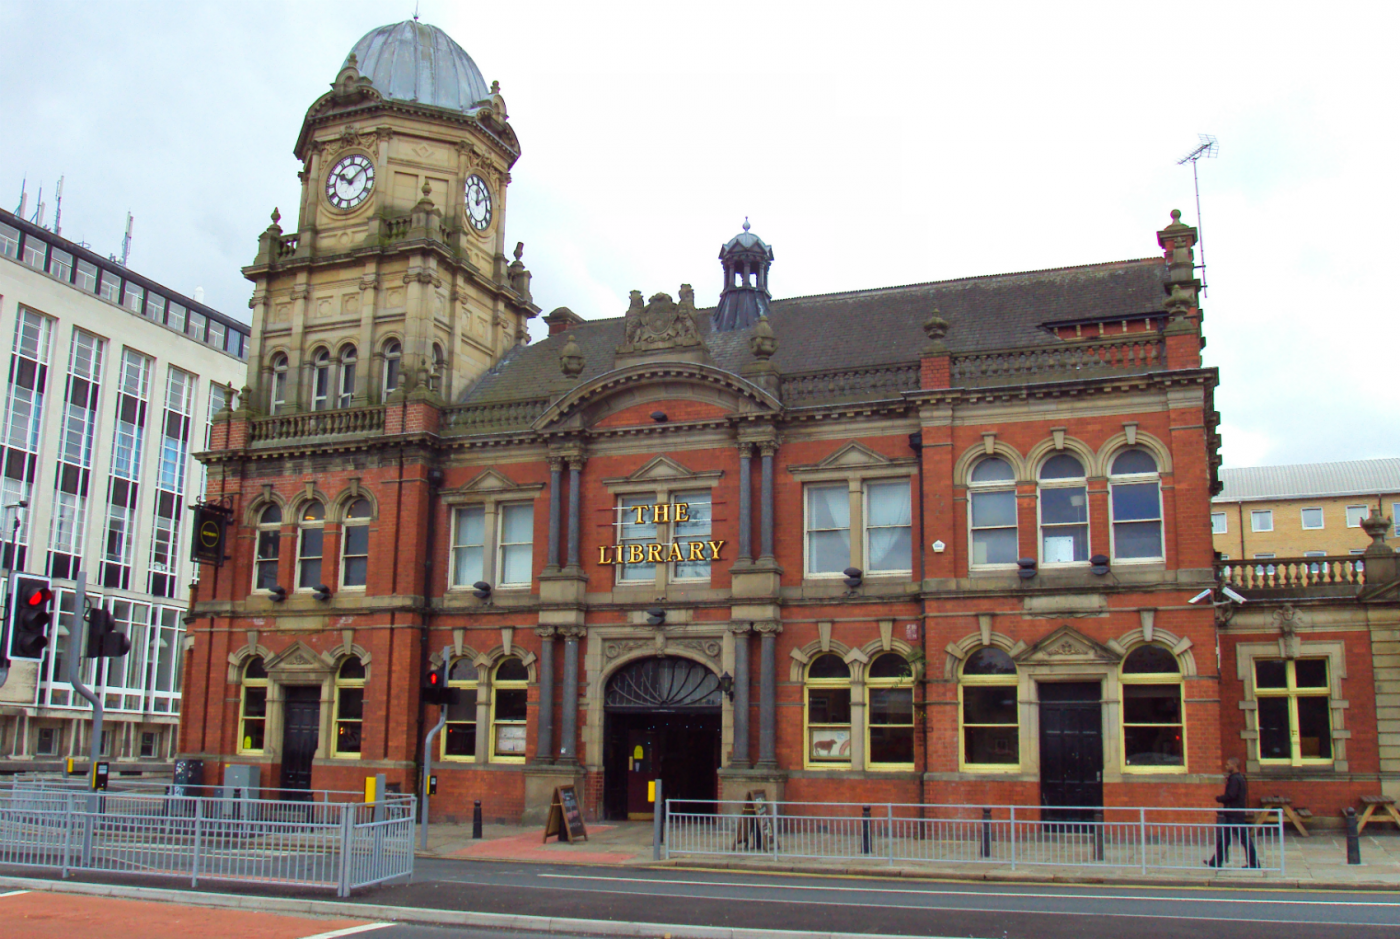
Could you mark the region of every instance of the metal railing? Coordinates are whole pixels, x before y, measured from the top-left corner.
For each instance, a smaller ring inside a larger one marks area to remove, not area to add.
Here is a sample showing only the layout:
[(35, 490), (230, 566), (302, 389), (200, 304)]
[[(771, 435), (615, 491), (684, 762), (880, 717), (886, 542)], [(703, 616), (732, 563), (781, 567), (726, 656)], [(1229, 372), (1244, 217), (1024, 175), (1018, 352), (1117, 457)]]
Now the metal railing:
[(1230, 824), (1219, 824), (1214, 810), (1193, 808), (1118, 807), (1064, 808), (1001, 805), (985, 806), (896, 804), (760, 803), (755, 815), (753, 803), (666, 800), (664, 847), (666, 856), (723, 855), (752, 857), (869, 860), (891, 865), (899, 863), (1034, 865), (1135, 868), (1141, 870), (1200, 869), (1222, 849), (1228, 860), (1219, 866), (1284, 873), (1283, 816), (1274, 809), (1252, 809), (1230, 817)]
[(412, 876), (415, 797), (396, 794), (379, 803), (196, 797), (124, 792), (76, 792), (66, 789), (17, 786), (0, 792), (0, 865), (51, 868), (67, 877), (72, 870), (163, 877), (188, 877), (193, 887), (202, 880), (223, 880), (333, 889), (343, 898), (356, 888)]

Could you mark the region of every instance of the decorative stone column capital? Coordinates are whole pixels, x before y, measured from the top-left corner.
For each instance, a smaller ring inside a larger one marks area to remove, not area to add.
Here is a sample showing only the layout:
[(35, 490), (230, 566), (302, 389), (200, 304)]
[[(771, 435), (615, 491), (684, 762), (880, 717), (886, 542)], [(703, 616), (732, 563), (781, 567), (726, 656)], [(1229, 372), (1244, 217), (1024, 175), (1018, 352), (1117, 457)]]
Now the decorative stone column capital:
[(586, 634), (586, 629), (581, 626), (567, 626), (558, 628), (557, 635), (566, 640), (579, 640), (585, 638)]
[(535, 635), (542, 639), (551, 640), (557, 635), (558, 631), (556, 627), (550, 626), (539, 626), (534, 629)]
[(774, 456), (778, 453), (779, 444), (776, 439), (762, 441), (758, 443), (759, 451), (762, 456)]
[(564, 466), (565, 460), (562, 456), (551, 456), (547, 458), (548, 467), (552, 471), (562, 471)]
[(783, 630), (781, 623), (774, 621), (767, 622), (755, 623), (753, 625), (754, 631), (762, 635), (774, 635), (781, 634)]
[(746, 622), (732, 622), (728, 624), (728, 631), (737, 636), (743, 636), (749, 634), (752, 630), (753, 624)]

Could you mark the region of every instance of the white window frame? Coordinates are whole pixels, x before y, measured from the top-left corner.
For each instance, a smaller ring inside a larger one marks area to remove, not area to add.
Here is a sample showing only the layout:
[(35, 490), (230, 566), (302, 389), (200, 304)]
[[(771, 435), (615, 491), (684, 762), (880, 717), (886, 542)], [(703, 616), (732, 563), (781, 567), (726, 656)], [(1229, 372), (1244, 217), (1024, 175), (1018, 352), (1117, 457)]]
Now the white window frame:
[[(495, 479), (490, 490), (477, 492), (470, 490), (444, 494), (444, 500), (450, 511), (450, 525), (448, 591), (470, 591), (478, 580), (491, 584), (494, 590), (529, 592), (539, 572), (539, 566), (535, 538), (539, 514), (535, 499), (545, 490), (545, 485), (499, 485), (505, 480)], [(499, 574), (503, 571), (502, 560), (505, 547), (502, 543), (504, 507), (527, 503), (531, 506), (530, 581), (517, 583), (499, 583)], [(459, 542), (463, 511), (480, 511), (482, 520), (482, 544), (465, 545)], [(461, 550), (477, 547), (481, 549), (481, 576), (475, 579), (458, 577), (458, 555)]]
[[(914, 502), (910, 480), (906, 478), (898, 479), (869, 479), (862, 482), (861, 504), (862, 512), (861, 538), (865, 563), (863, 569), (863, 575), (873, 577), (911, 575), (913, 568), (913, 516)], [(905, 528), (909, 531), (908, 540), (910, 549), (907, 566), (898, 568), (874, 568), (871, 562), (870, 537), (873, 530)], [(902, 486), (904, 495), (908, 497), (909, 511), (909, 524), (902, 526), (873, 526), (870, 522), (870, 489), (879, 486), (887, 486), (892, 488)]]
[[(369, 529), (374, 517), (373, 505), (367, 497), (360, 496), (353, 499), (346, 505), (345, 514), (341, 521), (340, 542), (340, 559), (338, 577), (340, 589), (355, 591), (364, 591), (367, 585), (368, 575), (368, 560), (370, 555), (369, 536)], [(365, 558), (365, 583), (352, 584), (347, 581), (348, 559)], [(365, 529), (365, 539), (364, 554), (351, 554), (349, 550), (349, 533), (351, 529)], [(368, 514), (356, 518), (348, 514), (361, 500), (368, 507)]]
[[(1251, 528), (1252, 532), (1270, 532), (1274, 531), (1273, 512), (1270, 508), (1263, 510), (1251, 510)], [(1266, 527), (1260, 527), (1261, 516), (1266, 523)]]
[(324, 411), (330, 408), (332, 362), (329, 350), (324, 347), (320, 347), (313, 353), (310, 386), (312, 411)]
[[(1300, 508), (1300, 525), (1303, 530), (1321, 530), (1325, 528), (1325, 515), (1324, 508), (1320, 506), (1308, 506)], [(1318, 524), (1312, 525), (1308, 524), (1308, 513), (1315, 512), (1317, 513)]]
[[(325, 583), (325, 534), (326, 518), (325, 504), (319, 498), (298, 504), (295, 515), (296, 543), (295, 592), (309, 593), (314, 591), (318, 586)], [(304, 555), (305, 545), (305, 533), (312, 530), (319, 530), (321, 534), (320, 555)], [(316, 560), (320, 565), (320, 573), (315, 583), (307, 584), (303, 583), (303, 561)], [(304, 519), (304, 514), (313, 502), (321, 506), (322, 515), (321, 519)]]
[[(341, 672), (347, 662), (356, 656), (350, 656), (338, 663), (333, 680), (334, 690), (331, 713), (330, 754), (331, 758), (350, 760), (363, 759), (365, 722), (363, 715), (365, 703), (364, 696), (368, 678), (368, 667), (361, 661), (361, 667), (365, 669), (365, 678), (343, 678)], [(339, 747), (340, 731), (341, 724), (358, 723), (360, 734), (360, 748), (353, 751), (341, 751)], [(361, 718), (341, 718), (340, 713), (342, 694), (346, 691), (359, 691), (361, 695)]]
[[(1087, 471), (1084, 458), (1077, 453), (1065, 451), (1077, 461), (1086, 475), (1045, 480), (1040, 477), (1045, 464), (1059, 453), (1052, 453), (1042, 461), (1036, 473), (1037, 555), (1039, 565), (1044, 568), (1059, 569), (1089, 566), (1094, 553), (1092, 527), (1088, 498)], [(1085, 531), (1085, 559), (1062, 562), (1050, 562), (1045, 560), (1045, 524), (1043, 520), (1043, 492), (1048, 489), (1075, 489), (1083, 491), (1085, 502), (1083, 523), (1052, 523), (1050, 528), (1067, 529), (1082, 525)]]
[[(1369, 516), (1370, 510), (1370, 505), (1365, 505), (1351, 504), (1346, 506), (1346, 528), (1358, 528), (1362, 527), (1362, 522)], [(1354, 510), (1359, 510), (1359, 514), (1354, 514)]]
[[(1003, 563), (976, 563), (976, 542), (977, 532), (1013, 530), (1017, 543), (1016, 556), (1020, 557), (1019, 534), (1019, 498), (1014, 466), (1003, 457), (993, 455), (978, 460), (969, 468), (967, 480), (967, 527), (969, 570), (1006, 570), (1017, 569), (1016, 559)], [(1010, 526), (975, 526), (974, 521), (974, 503), (979, 496), (1009, 493), (1012, 497), (1014, 523)], [(978, 467), (991, 460), (998, 460), (1012, 470), (1012, 478), (1008, 480), (974, 481), (972, 477)]]
[[(633, 508), (623, 509), (623, 501), (636, 499), (639, 505), (675, 504), (682, 503), (693, 504), (702, 501), (709, 506), (711, 525), (707, 541), (713, 538), (713, 511), (715, 487), (722, 475), (718, 471), (682, 475), (678, 473), (667, 478), (649, 479), (616, 478), (603, 480), (613, 500), (612, 544), (623, 544), (624, 516), (634, 519)], [(670, 587), (703, 588), (711, 585), (716, 563), (706, 553), (709, 566), (703, 576), (676, 577), (676, 563), (663, 560), (652, 565), (652, 576), (625, 578), (626, 569), (644, 567), (645, 561), (638, 565), (614, 564), (613, 580), (617, 589), (639, 589), (663, 592)], [(650, 523), (655, 530), (654, 542), (666, 544), (674, 540), (675, 524), (668, 509), (668, 520)], [(693, 533), (684, 536), (690, 541), (701, 540)], [(729, 550), (730, 544), (724, 541), (721, 551)], [(639, 473), (644, 473), (652, 464), (648, 463)]]
[(274, 416), (285, 412), (287, 405), (286, 397), (288, 380), (289, 360), (285, 353), (276, 353), (271, 360), (271, 374), (269, 396), (269, 412)]
[[(470, 763), (477, 762), (482, 751), (481, 744), (483, 737), (480, 732), (482, 724), (480, 711), (482, 704), (478, 669), (468, 657), (455, 658), (450, 664), (448, 674), (448, 687), (460, 693), (469, 691), (475, 696), (468, 712), (470, 716), (470, 720), (451, 720), (451, 709), (459, 705), (448, 705), (449, 713), (441, 738), (439, 749), (439, 759), (446, 762)], [(474, 745), (471, 754), (450, 754), (447, 750), (450, 729), (454, 725), (469, 724), (474, 728)], [(472, 677), (468, 679), (454, 677), (459, 667), (467, 671)]]
[[(271, 564), (274, 572), (273, 582), (275, 586), (280, 575), (280, 552), (282, 539), (281, 530), (285, 522), (286, 514), (282, 507), (271, 502), (259, 507), (255, 528), (253, 576), (252, 581), (252, 593), (269, 594), (272, 588), (258, 587), (262, 565)], [(275, 548), (275, 554), (265, 558), (262, 553), (263, 534), (271, 534), (275, 536), (270, 542)], [(265, 515), (270, 508), (277, 508), (279, 512), (279, 519), (276, 523), (264, 521)]]
[[(504, 589), (521, 588), (529, 588), (534, 578), (534, 506), (532, 501), (516, 502), (509, 501), (498, 504), (496, 515), (496, 565), (497, 581), (494, 586)], [(509, 548), (525, 548), (530, 560), (526, 579), (522, 581), (505, 581), (506, 557)], [(506, 520), (507, 514), (523, 509), (528, 510), (530, 540), (519, 542), (506, 542)]]
[(1225, 512), (1211, 512), (1212, 534), (1228, 534), (1228, 514)]
[(337, 406), (342, 409), (352, 407), (354, 397), (356, 372), (358, 363), (357, 348), (354, 344), (348, 344), (339, 351), (339, 373), (338, 377), (339, 387), (337, 401)]
[[(1158, 466), (1157, 472), (1110, 475), (1108, 481), (1108, 497), (1110, 544), (1111, 556), (1114, 564), (1155, 564), (1165, 561), (1165, 523), (1163, 507), (1160, 464), (1156, 456), (1143, 448), (1137, 447), (1122, 451), (1113, 456), (1110, 466), (1126, 453), (1135, 450), (1151, 458)], [(1114, 489), (1118, 486), (1132, 486), (1151, 484), (1155, 485), (1157, 513), (1154, 519), (1130, 519), (1119, 522), (1115, 513)], [(1151, 556), (1119, 557), (1117, 541), (1118, 528), (1120, 524), (1137, 524), (1155, 522), (1157, 529), (1157, 553)], [(1087, 487), (1086, 483), (1086, 517), (1087, 513)]]

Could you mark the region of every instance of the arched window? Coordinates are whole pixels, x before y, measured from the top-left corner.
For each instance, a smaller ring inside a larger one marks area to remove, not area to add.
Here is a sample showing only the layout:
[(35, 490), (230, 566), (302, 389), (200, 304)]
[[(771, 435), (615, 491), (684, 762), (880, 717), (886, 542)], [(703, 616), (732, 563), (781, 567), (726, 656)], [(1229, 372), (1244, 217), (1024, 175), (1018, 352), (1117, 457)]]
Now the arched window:
[(999, 457), (990, 457), (981, 460), (974, 466), (969, 478), (969, 517), (972, 566), (1014, 566), (1019, 556), (1015, 475), (1009, 462)]
[(460, 658), (453, 661), (449, 674), (448, 686), (455, 692), (455, 699), (448, 707), (447, 721), (442, 746), (442, 757), (446, 760), (470, 761), (475, 758), (477, 750), (477, 713), (478, 679), (476, 666), (468, 658)]
[(353, 344), (348, 344), (341, 350), (340, 355), (339, 391), (337, 404), (339, 408), (347, 408), (352, 405), (355, 388), (357, 357), (357, 350)]
[(526, 750), (526, 709), (528, 681), (528, 671), (519, 658), (509, 657), (501, 661), (496, 669), (492, 686), (492, 736), (493, 746), (491, 756), (492, 762), (524, 762)]
[(323, 347), (315, 351), (312, 360), (313, 365), (312, 378), (312, 410), (319, 411), (328, 409), (329, 403), (331, 372), (331, 359), (329, 351)]
[(913, 674), (908, 661), (901, 655), (887, 652), (874, 659), (867, 671), (867, 760), (870, 768), (899, 768), (912, 769), (914, 763)]
[(355, 499), (347, 508), (342, 528), (341, 585), (345, 587), (362, 587), (366, 586), (369, 548), (369, 525), (371, 518), (371, 505), (365, 497)]
[(851, 676), (849, 666), (839, 655), (826, 653), (818, 656), (808, 665), (805, 686), (808, 748), (807, 757), (810, 766), (850, 765), (852, 752), (851, 727)]
[(1162, 518), (1159, 469), (1153, 456), (1141, 449), (1123, 451), (1113, 460), (1109, 480), (1112, 521), (1112, 550), (1115, 560), (1159, 560), (1163, 558)]
[(264, 508), (258, 518), (256, 550), (254, 590), (270, 590), (277, 586), (280, 551), (282, 514), (281, 508), (274, 503)]
[(253, 657), (244, 666), (241, 684), (239, 735), (237, 750), (239, 754), (255, 755), (264, 752), (265, 729), (267, 712), (268, 676), (261, 657)]
[(392, 392), (399, 386), (400, 380), (402, 349), (401, 344), (397, 341), (389, 341), (384, 347), (383, 355), (384, 361), (383, 375), (384, 379), (384, 392), (386, 396)]
[(1087, 493), (1084, 466), (1077, 458), (1061, 452), (1047, 460), (1041, 468), (1039, 476), (1039, 506), (1042, 564), (1064, 564), (1089, 561), (1089, 535)]
[(322, 584), (322, 572), (325, 512), (323, 504), (315, 499), (304, 504), (299, 514), (298, 525), (298, 572), (297, 589), (311, 590)]
[(1019, 765), (1019, 724), (1017, 668), (1007, 652), (993, 646), (985, 646), (972, 654), (963, 664), (961, 685), (962, 751), (962, 766), (972, 769), (1012, 770)]
[(350, 656), (340, 665), (335, 682), (335, 724), (332, 747), (332, 757), (359, 757), (362, 749), (362, 730), (366, 672), (365, 667), (358, 657)]
[(432, 369), (430, 379), (431, 389), (440, 394), (444, 391), (445, 355), (442, 346), (436, 342), (432, 344)]
[(1182, 717), (1182, 682), (1179, 663), (1171, 651), (1155, 644), (1136, 647), (1124, 660), (1121, 669), (1123, 700), (1123, 751), (1125, 769), (1160, 770), (1165, 767), (1184, 767), (1184, 727)]
[(269, 410), (271, 414), (279, 414), (285, 410), (289, 363), (286, 355), (279, 353), (273, 357), (271, 367), (271, 385), (269, 399)]

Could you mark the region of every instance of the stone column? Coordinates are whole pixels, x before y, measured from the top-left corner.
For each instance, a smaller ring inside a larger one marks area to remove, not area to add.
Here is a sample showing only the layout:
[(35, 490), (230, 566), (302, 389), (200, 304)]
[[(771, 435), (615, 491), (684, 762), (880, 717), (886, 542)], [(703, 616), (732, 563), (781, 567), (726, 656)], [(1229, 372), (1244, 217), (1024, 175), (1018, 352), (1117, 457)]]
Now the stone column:
[[(734, 769), (747, 769), (750, 765), (749, 740), (750, 691), (749, 645), (750, 623), (732, 623), (729, 628), (734, 635), (734, 663), (733, 742), (730, 765)], [(746, 463), (748, 459), (746, 455), (740, 458)]]
[(562, 459), (551, 457), (549, 461), (550, 472), (548, 530), (548, 547), (546, 571), (551, 572), (558, 570), (560, 557), (560, 516), (561, 506), (560, 489), (562, 478)]
[(580, 483), (582, 459), (572, 456), (569, 460), (569, 506), (567, 556), (567, 566), (573, 570), (580, 567), (579, 551), (581, 502), (580, 497)]
[(559, 631), (565, 639), (564, 654), (564, 673), (561, 694), (562, 711), (560, 739), (557, 763), (573, 765), (577, 763), (576, 745), (577, 735), (579, 642), (585, 631), (580, 627), (569, 627)]
[(752, 560), (751, 505), (751, 445), (747, 443), (740, 443), (739, 448), (739, 493), (738, 510), (739, 514), (738, 561), (748, 561)]
[(555, 630), (551, 627), (541, 627), (536, 629), (536, 633), (541, 639), (541, 645), (538, 668), (539, 680), (539, 692), (536, 753), (533, 762), (538, 763), (552, 763), (554, 759), (553, 711), (554, 691), (554, 658)]
[(760, 691), (759, 714), (760, 731), (758, 768), (772, 770), (777, 768), (776, 753), (776, 635), (781, 632), (781, 624), (773, 622), (755, 624), (754, 628), (760, 635), (761, 642), (760, 663)]
[(773, 467), (777, 446), (777, 442), (765, 442), (759, 445), (762, 457), (761, 500), (761, 558), (771, 560), (774, 556), (774, 543)]

